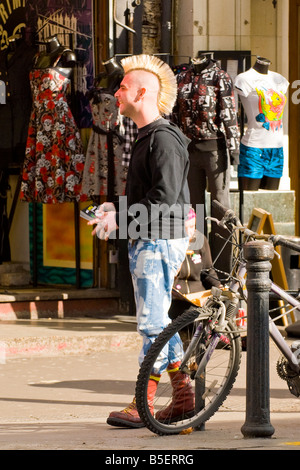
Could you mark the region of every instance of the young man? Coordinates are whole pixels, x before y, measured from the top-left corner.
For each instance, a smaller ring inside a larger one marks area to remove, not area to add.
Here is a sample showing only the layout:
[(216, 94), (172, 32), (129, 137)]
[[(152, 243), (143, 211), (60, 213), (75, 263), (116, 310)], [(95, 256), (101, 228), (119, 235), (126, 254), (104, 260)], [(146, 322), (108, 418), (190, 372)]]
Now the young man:
[[(110, 203), (104, 203), (99, 208), (99, 217), (94, 221), (97, 225), (92, 233), (106, 240), (111, 233), (118, 229), (120, 234), (126, 219), (129, 239), (129, 265), (133, 283), (136, 306), (138, 331), (142, 335), (143, 344), (139, 359), (140, 364), (152, 344), (158, 335), (169, 323), (168, 311), (171, 303), (171, 294), (174, 278), (184, 258), (188, 244), (188, 239), (185, 229), (185, 219), (189, 210), (189, 195), (187, 176), (189, 164), (187, 147), (190, 142), (175, 125), (162, 118), (162, 114), (170, 114), (176, 99), (177, 88), (175, 76), (169, 66), (154, 56), (140, 55), (121, 60), (125, 75), (115, 95), (118, 101), (120, 113), (132, 119), (138, 127), (138, 136), (133, 148), (128, 173), (126, 190), (127, 206), (125, 211)], [(143, 424), (139, 417), (134, 400), (129, 407), (124, 410), (110, 413), (108, 424), (117, 426), (142, 427)], [(153, 399), (161, 372), (167, 368), (180, 375), (184, 381), (185, 377), (176, 370), (178, 359), (170, 344), (168, 362), (156, 364), (153, 373), (153, 380), (149, 381), (148, 395), (149, 401)], [(189, 390), (180, 406), (191, 411), (194, 407), (194, 398)], [(175, 413), (181, 411), (175, 408)]]

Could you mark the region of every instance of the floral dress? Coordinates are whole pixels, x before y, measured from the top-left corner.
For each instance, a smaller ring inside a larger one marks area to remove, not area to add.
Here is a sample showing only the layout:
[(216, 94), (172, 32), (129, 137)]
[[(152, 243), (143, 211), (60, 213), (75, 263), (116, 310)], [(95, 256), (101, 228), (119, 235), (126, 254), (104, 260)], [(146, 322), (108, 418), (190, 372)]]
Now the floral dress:
[[(88, 96), (93, 120), (93, 125), (87, 148), (83, 179), (82, 190), (84, 194), (88, 194), (90, 197), (103, 195), (106, 196), (109, 194), (109, 184), (112, 184), (111, 192), (115, 195), (122, 195), (125, 189), (127, 168), (122, 165), (122, 159), (124, 143), (122, 138), (118, 131), (119, 125), (119, 115), (115, 97), (104, 89), (96, 88), (90, 91)], [(109, 164), (112, 164), (113, 181), (110, 183), (109, 168)]]
[(55, 67), (36, 69), (30, 72), (30, 79), (33, 101), (28, 133), (21, 185), (20, 199), (29, 202), (35, 201), (47, 204), (80, 201), (83, 169), (85, 157), (79, 131), (77, 127), (66, 98), (67, 89), (70, 82), (68, 78), (59, 72)]

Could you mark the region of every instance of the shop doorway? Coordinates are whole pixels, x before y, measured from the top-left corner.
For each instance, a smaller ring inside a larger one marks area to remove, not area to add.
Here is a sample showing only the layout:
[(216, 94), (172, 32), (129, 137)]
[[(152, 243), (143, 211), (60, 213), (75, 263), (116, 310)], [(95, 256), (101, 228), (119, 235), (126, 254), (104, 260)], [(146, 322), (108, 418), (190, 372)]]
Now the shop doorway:
[(298, 236), (300, 232), (300, 0), (290, 0), (289, 5), (289, 79), (291, 86), (290, 92), (289, 113), (289, 173), (291, 184), (291, 189), (295, 191), (296, 198), (295, 211), (295, 231)]

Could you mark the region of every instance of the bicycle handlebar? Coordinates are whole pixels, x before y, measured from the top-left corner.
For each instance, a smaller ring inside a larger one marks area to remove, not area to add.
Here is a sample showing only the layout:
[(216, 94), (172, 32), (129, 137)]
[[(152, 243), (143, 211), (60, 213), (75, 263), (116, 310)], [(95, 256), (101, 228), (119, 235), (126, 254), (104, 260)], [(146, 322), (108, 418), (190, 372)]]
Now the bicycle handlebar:
[(241, 227), (242, 225), (239, 219), (236, 215), (233, 210), (227, 208), (217, 201), (213, 199), (212, 204), (212, 205), (221, 215), (221, 220), (219, 220), (219, 224), (223, 226), (227, 223), (231, 223), (235, 225), (237, 227)]
[(279, 235), (271, 235), (269, 238), (269, 240), (275, 245), (273, 246), (280, 245), (289, 248), (300, 253), (300, 245), (287, 239)]
[(237, 229), (243, 229), (245, 235), (254, 237), (258, 239), (264, 239), (272, 243), (274, 246), (279, 245), (289, 248), (300, 253), (300, 243), (299, 245), (285, 238), (280, 235), (274, 235), (258, 234), (247, 228), (242, 225), (239, 219), (235, 214), (233, 210), (227, 208), (217, 201), (213, 199), (212, 206), (217, 209), (221, 216), (221, 220), (215, 219), (218, 225), (224, 226), (230, 229), (230, 225)]

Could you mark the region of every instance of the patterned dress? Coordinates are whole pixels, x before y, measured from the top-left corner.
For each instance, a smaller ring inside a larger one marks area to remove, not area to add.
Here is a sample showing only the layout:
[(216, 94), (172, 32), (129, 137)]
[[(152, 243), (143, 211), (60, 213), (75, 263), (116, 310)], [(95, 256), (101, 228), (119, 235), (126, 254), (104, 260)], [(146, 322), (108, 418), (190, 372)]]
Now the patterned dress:
[(30, 72), (30, 79), (33, 101), (32, 110), (29, 124), (25, 158), (23, 168), (20, 199), (29, 202), (35, 201), (47, 204), (80, 201), (83, 168), (85, 159), (80, 135), (66, 98), (67, 89), (70, 81), (55, 68), (57, 61), (54, 67), (34, 70)]
[[(124, 144), (123, 139), (118, 132), (119, 122), (119, 115), (115, 97), (110, 93), (102, 89), (95, 88), (89, 92), (89, 100), (93, 121), (93, 125), (87, 148), (83, 179), (82, 189), (83, 193), (92, 197), (102, 195), (107, 196), (109, 192), (109, 163), (113, 166), (112, 172), (113, 176), (112, 191), (114, 195), (122, 195), (125, 189), (127, 168), (122, 165), (122, 160)], [(108, 146), (111, 145), (111, 154)]]

